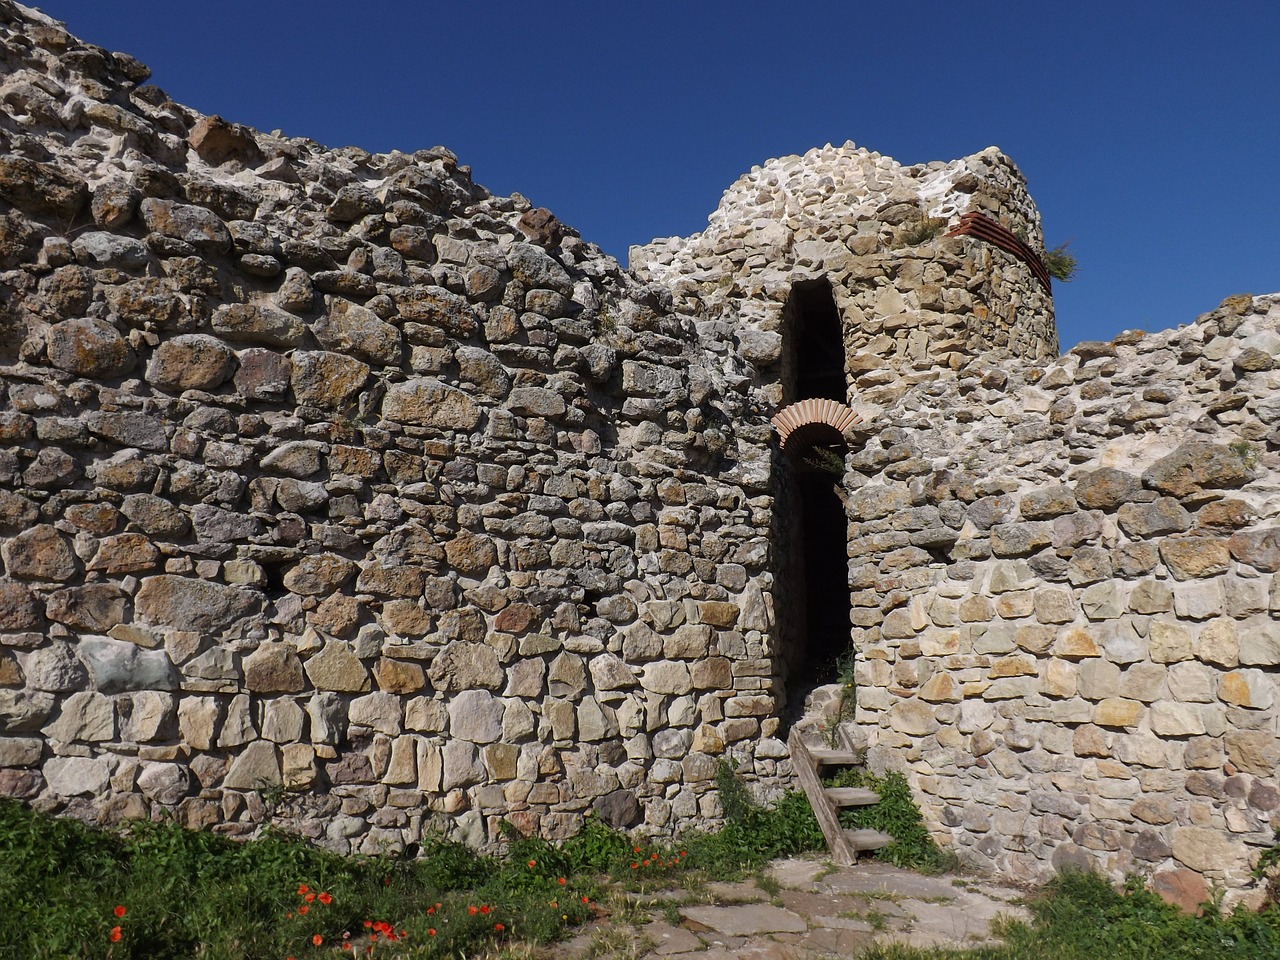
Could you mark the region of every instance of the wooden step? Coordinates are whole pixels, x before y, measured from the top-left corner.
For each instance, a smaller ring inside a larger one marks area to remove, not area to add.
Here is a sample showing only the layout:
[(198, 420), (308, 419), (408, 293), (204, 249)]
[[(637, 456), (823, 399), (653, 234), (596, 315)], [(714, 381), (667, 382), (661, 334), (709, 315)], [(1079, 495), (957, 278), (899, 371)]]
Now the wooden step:
[(827, 787), (824, 792), (836, 807), (848, 807), (873, 805), (879, 802), (879, 795), (874, 791), (866, 788), (850, 787)]
[(880, 849), (894, 842), (894, 838), (886, 833), (872, 829), (866, 829), (850, 830), (846, 829), (843, 832), (849, 846), (855, 851), (863, 851)]
[(814, 747), (808, 747), (808, 751), (814, 762), (819, 765), (855, 765), (861, 763), (863, 759), (861, 755), (851, 751)]

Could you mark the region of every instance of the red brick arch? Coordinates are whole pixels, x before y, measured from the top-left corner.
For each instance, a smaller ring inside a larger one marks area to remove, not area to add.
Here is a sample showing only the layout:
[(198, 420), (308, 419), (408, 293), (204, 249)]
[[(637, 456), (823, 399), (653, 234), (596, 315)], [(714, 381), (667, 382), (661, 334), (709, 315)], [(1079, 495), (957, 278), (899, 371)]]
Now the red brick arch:
[(812, 398), (789, 405), (778, 412), (771, 420), (779, 434), (783, 450), (790, 453), (795, 453), (817, 443), (827, 442), (836, 443), (845, 442), (844, 431), (862, 421), (862, 417), (845, 404), (835, 400), (820, 398)]

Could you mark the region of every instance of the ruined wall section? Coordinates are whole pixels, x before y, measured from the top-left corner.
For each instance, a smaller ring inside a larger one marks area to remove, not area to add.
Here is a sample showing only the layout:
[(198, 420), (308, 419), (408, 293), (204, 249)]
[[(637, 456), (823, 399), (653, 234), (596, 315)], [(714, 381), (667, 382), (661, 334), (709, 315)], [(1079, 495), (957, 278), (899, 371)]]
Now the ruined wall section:
[(981, 353), (1034, 360), (1058, 354), (1051, 296), (1023, 261), (981, 239), (943, 236), (968, 211), (982, 212), (1042, 251), (1039, 217), (1015, 164), (994, 148), (953, 162), (903, 166), (889, 158), (849, 143), (776, 160), (751, 170), (727, 190), (705, 231), (688, 238), (669, 238), (631, 249), (630, 264), (639, 277), (670, 286), (676, 311), (693, 318), (704, 346), (721, 357), (727, 378), (740, 384), (743, 414), (755, 406), (773, 413), (784, 400), (776, 366), (782, 354), (785, 306), (795, 283), (820, 277), (829, 281), (844, 322), (850, 396), (869, 413), (913, 383), (934, 376), (937, 369), (957, 369)]
[(1044, 879), (1060, 866), (1095, 867), (1117, 878), (1132, 870), (1154, 877), (1158, 888), (1194, 907), (1215, 883), (1239, 896), (1260, 850), (1271, 846), (1280, 817), (1280, 684), (1280, 403), (1280, 298), (1245, 295), (1177, 330), (1080, 345), (1048, 366), (979, 365), (910, 390), (883, 416), (884, 427), (849, 459), (850, 549), (858, 656), (856, 725), (875, 766), (907, 771), (934, 832), (970, 865), (1028, 879)]
[(479, 843), (494, 837), (500, 816), (552, 839), (576, 832), (585, 812), (659, 832), (719, 812), (711, 788), (716, 757), (731, 751), (749, 777), (774, 778), (786, 750), (773, 733), (763, 637), (768, 630), (768, 426), (733, 428), (716, 412), (722, 379), (663, 289), (640, 284), (544, 210), (481, 189), (448, 150), (374, 154), (257, 132), (174, 104), (133, 59), (78, 41), (42, 14), (0, 2), (0, 314), (5, 334), (0, 437), (0, 791), (52, 811), (108, 821), (173, 811), (183, 824), (244, 834), (267, 817), (347, 851), (411, 844), (433, 819)]

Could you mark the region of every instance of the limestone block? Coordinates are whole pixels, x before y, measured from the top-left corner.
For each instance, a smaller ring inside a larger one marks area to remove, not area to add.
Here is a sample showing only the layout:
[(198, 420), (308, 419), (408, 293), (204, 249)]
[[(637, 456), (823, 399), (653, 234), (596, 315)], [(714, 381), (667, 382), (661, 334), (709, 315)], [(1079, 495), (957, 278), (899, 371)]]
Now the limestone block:
[(442, 732), (448, 728), (448, 712), (443, 702), (425, 697), (417, 697), (408, 701), (405, 706), (405, 725), (407, 729), (422, 732)]
[(1240, 644), (1235, 625), (1232, 621), (1224, 619), (1210, 621), (1202, 628), (1194, 641), (1193, 648), (1195, 658), (1201, 661), (1228, 668), (1237, 666), (1240, 661)]
[(996, 601), (996, 611), (999, 616), (1008, 620), (1018, 619), (1031, 616), (1034, 608), (1034, 595), (1032, 591), (1012, 591), (1000, 594)]
[(262, 704), (262, 738), (276, 743), (285, 744), (302, 740), (306, 715), (302, 706), (291, 700), (280, 698), (273, 698)]
[(318, 652), (305, 661), (304, 667), (308, 680), (318, 690), (342, 692), (367, 692), (370, 688), (368, 671), (349, 645), (341, 640), (331, 640)]
[(1051, 587), (1039, 587), (1034, 591), (1033, 600), (1036, 619), (1043, 624), (1056, 624), (1069, 623), (1075, 618), (1076, 609), (1072, 592), (1066, 589)]
[(1120, 688), (1127, 697), (1149, 703), (1163, 696), (1167, 671), (1165, 667), (1159, 664), (1145, 663), (1136, 663), (1127, 668), (1121, 676)]
[(153, 353), (146, 371), (146, 380), (160, 389), (175, 392), (193, 389), (207, 391), (216, 389), (233, 375), (236, 363), (235, 355), (223, 342), (214, 337), (203, 334), (182, 334), (162, 342)]
[(352, 357), (333, 352), (295, 350), (291, 356), (290, 385), (299, 403), (327, 410), (341, 410), (354, 400), (367, 381), (370, 371), (368, 365)]
[(296, 317), (268, 302), (228, 304), (217, 309), (212, 318), (211, 325), (215, 334), (229, 340), (254, 344), (265, 347), (288, 348), (299, 345), (307, 329), (306, 325)]
[(465, 392), (433, 378), (417, 377), (405, 382), (392, 385), (388, 390), (382, 406), (383, 417), (393, 421), (450, 430), (472, 431), (479, 425), (482, 416), (480, 408)]
[(1218, 688), (1218, 697), (1225, 702), (1239, 706), (1256, 709), (1265, 709), (1272, 706), (1276, 697), (1276, 682), (1273, 676), (1261, 670), (1251, 669), (1230, 671), (1222, 676)]
[(305, 686), (302, 665), (292, 644), (269, 642), (260, 645), (243, 663), (245, 688), (255, 693), (278, 692), (300, 692)]
[(1149, 642), (1149, 653), (1152, 660), (1161, 663), (1171, 663), (1191, 659), (1194, 654), (1190, 632), (1180, 624), (1162, 620), (1153, 620), (1150, 625)]
[(45, 334), (47, 354), (50, 364), (59, 369), (80, 376), (103, 380), (110, 380), (123, 375), (131, 369), (136, 358), (128, 343), (112, 325), (103, 320), (85, 318), (61, 321), (50, 326)]
[(588, 696), (583, 698), (577, 709), (578, 738), (586, 742), (596, 742), (618, 736), (619, 730), (615, 714), (612, 708), (602, 705), (593, 697)]
[(486, 644), (458, 640), (450, 643), (432, 662), (427, 672), (434, 688), (448, 692), (478, 688), (494, 690), (502, 686), (505, 677), (496, 651)]
[(712, 626), (704, 624), (691, 624), (687, 623), (675, 628), (672, 634), (664, 640), (663, 652), (667, 658), (699, 659), (708, 655), (713, 634)]
[(382, 320), (373, 311), (336, 296), (330, 300), (328, 311), (312, 327), (314, 335), (326, 349), (371, 363), (398, 366), (402, 355), (401, 330)]
[(1135, 500), (1142, 489), (1142, 481), (1134, 475), (1112, 468), (1105, 467), (1079, 474), (1076, 479), (1075, 490), (1075, 498), (1079, 505), (1086, 509), (1114, 510), (1124, 504)]
[(1174, 578), (1180, 581), (1211, 577), (1226, 571), (1230, 563), (1230, 555), (1225, 541), (1217, 538), (1189, 536), (1175, 539), (1170, 537), (1160, 543), (1160, 556)]
[[(83, 741), (98, 742), (114, 739), (116, 728), (114, 707), (110, 698), (97, 692), (84, 691), (71, 694), (62, 701), (61, 708), (56, 719), (43, 728), (44, 734), (52, 739), (66, 742)], [(22, 729), (22, 727), (10, 727), (9, 729)]]
[(311, 745), (302, 743), (286, 743), (281, 747), (282, 759), (282, 777), (285, 788), (292, 790), (306, 790), (314, 787), (317, 774), (315, 761), (316, 757), (315, 749)]
[(374, 675), (380, 690), (396, 694), (410, 694), (422, 690), (426, 685), (426, 678), (424, 668), (416, 662), (382, 657), (375, 666)]
[(282, 780), (279, 752), (275, 744), (259, 740), (248, 743), (242, 752), (235, 756), (223, 782), (223, 788), (234, 790), (257, 791), (280, 785)]
[(660, 661), (645, 665), (640, 682), (645, 689), (656, 693), (669, 694), (687, 694), (694, 688), (688, 665), (681, 661)]
[[(965, 631), (957, 629), (941, 629), (928, 626), (919, 637), (920, 652), (923, 656), (936, 657), (946, 656), (960, 653), (964, 646)], [(915, 630), (910, 630), (909, 637), (915, 637)]]
[(1280, 570), (1280, 527), (1271, 527), (1255, 530), (1235, 533), (1226, 542), (1232, 557), (1263, 572), (1274, 572)]
[(1203, 734), (1205, 730), (1201, 709), (1194, 704), (1164, 701), (1153, 704), (1150, 709), (1151, 730), (1159, 736), (1172, 737), (1194, 736)]
[(1131, 537), (1144, 538), (1188, 531), (1192, 524), (1192, 517), (1175, 498), (1159, 497), (1148, 503), (1131, 502), (1120, 505), (1117, 517), (1120, 528)]
[(918, 699), (898, 699), (888, 711), (890, 727), (895, 731), (910, 736), (926, 736), (937, 731), (940, 727), (933, 708)]
[(244, 588), (227, 586), (182, 576), (163, 575), (144, 578), (135, 600), (135, 610), (145, 623), (217, 635), (225, 631), (239, 620), (260, 614), (263, 606), (263, 597), (259, 592)]
[(583, 658), (567, 651), (563, 651), (552, 660), (547, 672), (548, 690), (554, 696), (575, 699), (582, 694), (586, 684), (586, 668)]
[(1132, 727), (1136, 726), (1145, 706), (1140, 701), (1119, 697), (1109, 697), (1100, 701), (1094, 709), (1093, 722), (1103, 727)]
[(1144, 472), (1143, 479), (1149, 486), (1161, 492), (1180, 498), (1209, 489), (1240, 487), (1249, 479), (1250, 469), (1244, 457), (1226, 445), (1200, 441), (1192, 441), (1183, 444), (1171, 454), (1159, 460)]
[(930, 677), (920, 688), (917, 695), (922, 700), (933, 703), (944, 702), (955, 703), (963, 700), (963, 693), (949, 673), (939, 672)]
[(1055, 656), (1071, 660), (1079, 660), (1100, 656), (1102, 652), (1088, 630), (1080, 628), (1068, 628), (1063, 631), (1052, 647), (1052, 651)]
[(54, 641), (27, 655), (23, 665), (28, 687), (35, 690), (54, 692), (68, 692), (84, 686), (88, 676), (85, 668), (69, 643)]
[(1273, 666), (1280, 664), (1280, 632), (1271, 621), (1258, 623), (1253, 622), (1240, 625), (1238, 638), (1239, 642), (1239, 662), (1244, 665)]
[(225, 718), (218, 733), (217, 745), (221, 747), (233, 747), (240, 746), (256, 739), (257, 733), (249, 696), (244, 694), (233, 697), (227, 706)]
[(53, 793), (61, 797), (80, 796), (99, 796), (105, 793), (111, 777), (110, 763), (105, 759), (85, 757), (56, 757), (48, 760), (43, 767), (44, 777)]
[(1280, 763), (1280, 740), (1273, 733), (1266, 731), (1229, 730), (1225, 735), (1224, 740), (1228, 757), (1241, 771), (1262, 777), (1273, 777), (1278, 763)]
[(217, 700), (211, 697), (199, 697), (185, 696), (178, 702), (178, 721), (180, 734), (183, 741), (196, 750), (208, 750), (214, 745), (216, 732), (219, 726), (221, 708)]
[(550, 724), (552, 737), (557, 740), (569, 740), (574, 737), (576, 729), (576, 711), (572, 702), (555, 698), (549, 698), (543, 702), (543, 714)]
[(44, 743), (40, 738), (28, 737), (0, 737), (0, 768), (7, 767), (33, 767), (39, 765), (43, 753)]
[(1248, 851), (1241, 841), (1223, 833), (1220, 829), (1194, 826), (1175, 827), (1172, 832), (1172, 854), (1175, 859), (1200, 873), (1211, 871), (1218, 873), (1247, 869)]
[(502, 739), (506, 742), (521, 742), (533, 737), (537, 730), (537, 719), (530, 707), (522, 701), (516, 700), (507, 700), (503, 714)]
[(188, 768), (175, 763), (145, 763), (137, 778), (137, 788), (147, 797), (153, 801), (167, 806), (174, 806), (191, 791), (191, 777)]
[(1040, 690), (1047, 696), (1062, 698), (1074, 697), (1078, 690), (1078, 669), (1075, 665), (1064, 660), (1054, 658), (1048, 661), (1045, 667), (1045, 673)]
[(1078, 675), (1079, 692), (1081, 696), (1091, 700), (1100, 700), (1118, 696), (1120, 692), (1120, 668), (1108, 660), (1097, 658), (1086, 660), (1080, 664)]
[(1134, 585), (1129, 595), (1129, 609), (1138, 614), (1155, 614), (1169, 611), (1173, 604), (1173, 592), (1166, 584), (1153, 580), (1144, 580)]
[[(390, 735), (399, 733), (402, 727), (403, 711), (400, 698), (390, 693), (378, 691), (353, 699), (348, 708), (348, 718), (352, 725), (368, 727), (378, 732)], [(481, 691), (468, 691), (468, 693), (481, 693)], [(500, 727), (500, 716), (497, 723)]]
[(78, 572), (79, 564), (69, 542), (51, 525), (41, 524), (23, 531), (7, 541), (0, 550), (9, 576), (21, 579), (64, 581), (70, 580)]

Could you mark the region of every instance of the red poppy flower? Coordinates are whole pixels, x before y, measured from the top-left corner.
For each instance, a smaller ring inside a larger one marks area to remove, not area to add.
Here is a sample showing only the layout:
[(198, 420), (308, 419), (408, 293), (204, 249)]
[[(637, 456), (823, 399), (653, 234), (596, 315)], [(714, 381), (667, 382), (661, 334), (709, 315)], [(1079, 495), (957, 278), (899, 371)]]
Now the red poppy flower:
[(126, 910), (125, 906), (121, 905), (115, 906), (113, 911), (114, 915), (118, 918), (123, 918), (126, 914)]
[(434, 907), (429, 907), (426, 911), (427, 916), (428, 915), (432, 915), (436, 912)]
[(536, 860), (530, 860), (528, 861), (528, 865), (531, 869), (532, 868), (536, 866)]
[(477, 907), (473, 905), (468, 905), (468, 911), (469, 915), (475, 915), (478, 911)]
[(504, 924), (500, 923), (496, 923), (494, 926), (495, 931), (501, 932), (505, 929)]
[(588, 904), (589, 900), (588, 896), (584, 895), (580, 897), (582, 904)]
[(332, 901), (332, 897), (328, 892), (323, 892), (319, 894), (318, 898), (321, 903), (325, 905), (329, 905)]
[(303, 916), (309, 912), (309, 907), (305, 904), (298, 907), (298, 913)]
[(558, 902), (554, 900), (549, 902), (549, 906), (554, 909), (554, 908), (558, 908)]
[(365, 920), (362, 925), (367, 929), (373, 926), (372, 920)]
[(565, 877), (559, 877), (557, 882), (561, 885), (565, 885), (567, 881)]
[(314, 902), (315, 898), (315, 893), (307, 893), (304, 898), (305, 902), (309, 903)]
[(302, 883), (298, 888), (297, 892), (299, 896), (305, 894), (310, 890), (308, 886)]
[(323, 936), (319, 934), (315, 934), (312, 938), (312, 943), (316, 946), (320, 946), (323, 942)]
[(641, 853), (641, 847), (637, 846), (633, 848), (633, 852), (637, 854)]
[(427, 932), (429, 936), (436, 936), (437, 932), (435, 928), (429, 928)]
[(110, 942), (114, 943), (119, 941), (122, 937), (122, 930), (120, 926), (116, 926), (111, 929), (109, 936)]
[(631, 865), (631, 869), (635, 870), (639, 868), (639, 863), (637, 862), (632, 862)]
[(482, 905), (479, 912), (483, 915), (487, 915), (490, 911), (490, 907), (487, 905)]

